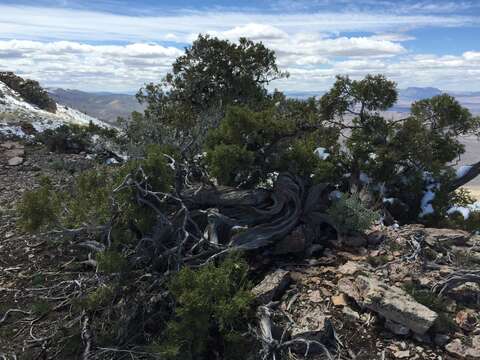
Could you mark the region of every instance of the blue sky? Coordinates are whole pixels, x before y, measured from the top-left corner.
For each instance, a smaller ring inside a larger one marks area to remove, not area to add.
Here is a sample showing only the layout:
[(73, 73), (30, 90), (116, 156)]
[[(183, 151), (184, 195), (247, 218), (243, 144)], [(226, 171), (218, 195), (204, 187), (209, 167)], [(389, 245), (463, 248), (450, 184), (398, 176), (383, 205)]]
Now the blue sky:
[(361, 77), (368, 73), (383, 73), (398, 82), (400, 87), (415, 86), (434, 86), (443, 89), (462, 91), (480, 90), (480, 0), (442, 1), (338, 0), (214, 1), (169, 0), (165, 1), (141, 0), (76, 0), (0, 0), (0, 70), (12, 70), (22, 75), (40, 80), (45, 86), (73, 88), (94, 91), (135, 92), (144, 82), (157, 81), (168, 71), (170, 65), (195, 38), (200, 32), (234, 41), (243, 36), (262, 42), (276, 51), (279, 65), (291, 74), (289, 79), (275, 82), (272, 86), (287, 91), (323, 91), (331, 85), (336, 74), (347, 74), (355, 78)]

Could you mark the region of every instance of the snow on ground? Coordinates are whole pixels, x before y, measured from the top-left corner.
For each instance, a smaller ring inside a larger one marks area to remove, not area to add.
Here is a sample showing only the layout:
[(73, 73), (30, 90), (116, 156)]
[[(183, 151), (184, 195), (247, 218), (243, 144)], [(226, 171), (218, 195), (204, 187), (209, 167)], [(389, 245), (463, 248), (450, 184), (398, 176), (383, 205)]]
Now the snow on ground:
[(55, 128), (64, 124), (88, 125), (91, 122), (96, 125), (103, 127), (112, 127), (112, 126), (80, 112), (80, 111), (57, 104), (57, 110), (55, 114), (41, 109), (23, 100), (21, 96), (2, 82), (0, 82), (0, 133), (10, 134), (14, 134), (22, 137), (26, 136), (18, 124), (22, 122), (30, 123), (37, 131), (41, 132), (47, 129)]

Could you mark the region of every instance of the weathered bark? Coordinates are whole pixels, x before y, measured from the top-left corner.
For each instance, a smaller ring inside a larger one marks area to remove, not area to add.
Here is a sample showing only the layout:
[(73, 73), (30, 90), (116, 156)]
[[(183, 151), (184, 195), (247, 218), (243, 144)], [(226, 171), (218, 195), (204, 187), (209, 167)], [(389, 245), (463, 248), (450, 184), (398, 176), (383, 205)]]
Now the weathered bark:
[[(183, 200), (190, 208), (208, 210), (209, 236), (215, 243), (222, 243), (232, 248), (247, 250), (252, 250), (271, 245), (285, 237), (301, 224), (307, 227), (316, 228), (320, 225), (329, 222), (325, 213), (330, 201), (327, 194), (333, 189), (327, 185), (315, 185), (306, 191), (306, 187), (302, 179), (286, 173), (280, 174), (272, 190), (261, 189), (251, 190), (241, 190), (225, 187), (218, 187), (198, 188), (194, 190), (186, 190), (182, 195)], [(238, 228), (242, 228), (243, 232), (235, 233)], [(315, 234), (314, 230), (309, 234)]]
[(450, 192), (453, 191), (466, 184), (475, 178), (480, 175), (480, 160), (478, 163), (472, 164), (470, 169), (462, 176), (457, 178), (450, 183), (448, 188)]

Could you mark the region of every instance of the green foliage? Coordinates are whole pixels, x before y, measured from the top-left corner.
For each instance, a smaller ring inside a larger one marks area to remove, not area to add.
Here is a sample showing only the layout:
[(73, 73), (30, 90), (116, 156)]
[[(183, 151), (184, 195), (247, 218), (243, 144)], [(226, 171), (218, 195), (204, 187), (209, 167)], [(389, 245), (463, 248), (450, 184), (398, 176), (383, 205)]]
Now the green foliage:
[(214, 355), (210, 352), (214, 343), (216, 349), (224, 349), (225, 353), (221, 358), (236, 359), (245, 359), (248, 346), (248, 339), (241, 335), (246, 329), (251, 310), (252, 296), (249, 290), (250, 284), (247, 279), (248, 265), (238, 257), (232, 255), (218, 265), (211, 263), (199, 269), (195, 270), (184, 268), (173, 277), (169, 285), (170, 290), (176, 302), (175, 318), (168, 323), (164, 341), (157, 347), (157, 351), (167, 359), (209, 359)]
[(27, 231), (32, 232), (40, 229), (55, 222), (61, 210), (58, 194), (54, 189), (49, 179), (44, 177), (40, 188), (30, 191), (25, 192), (20, 202), (17, 207), (17, 211), (20, 217), (19, 223), (20, 227)]
[(116, 140), (117, 135), (117, 131), (114, 129), (103, 128), (90, 122), (88, 126), (83, 126), (72, 124), (66, 125), (62, 125), (54, 129), (47, 129), (39, 135), (39, 139), (46, 145), (49, 151), (61, 153), (77, 153), (87, 150), (93, 146), (92, 137), (95, 135), (101, 136), (102, 138)]
[(128, 265), (126, 258), (120, 253), (116, 251), (112, 250), (97, 253), (96, 258), (97, 263), (98, 267), (98, 271), (106, 273), (117, 273), (125, 271)]
[(231, 145), (220, 144), (207, 154), (207, 161), (210, 165), (210, 174), (216, 178), (220, 184), (233, 185), (240, 182), (239, 179), (248, 179), (248, 172), (244, 171), (253, 165), (255, 154), (245, 148), (235, 144)]
[(357, 193), (350, 195), (342, 194), (340, 198), (334, 201), (327, 212), (338, 230), (341, 234), (353, 234), (362, 233), (369, 229), (373, 223), (379, 219), (379, 213), (366, 207)]
[(26, 79), (26, 80), (16, 75), (12, 72), (0, 72), (0, 80), (13, 90), (19, 93), (25, 101), (38, 106), (40, 108), (50, 112), (55, 113), (57, 109), (56, 104), (49, 96), (47, 92), (40, 85), (37, 81)]
[(98, 311), (112, 303), (115, 294), (114, 290), (112, 286), (101, 286), (92, 292), (88, 294), (82, 302), (82, 306), (86, 309), (90, 311)]
[(153, 143), (169, 143), (184, 148), (188, 143), (190, 148), (198, 150), (208, 129), (216, 126), (224, 115), (226, 107), (233, 104), (259, 109), (271, 98), (267, 94), (266, 87), (270, 81), (288, 75), (278, 70), (274, 52), (266, 48), (262, 43), (258, 43), (242, 38), (236, 43), (207, 36), (199, 35), (190, 48), (185, 49), (185, 54), (177, 58), (170, 71), (159, 84), (149, 84), (138, 92), (137, 97), (141, 103), (146, 103), (147, 107), (143, 115), (137, 113), (132, 116), (132, 121), (127, 127), (127, 136), (130, 142), (138, 146)]
[(279, 99), (278, 105), (262, 111), (252, 111), (245, 107), (230, 107), (218, 127), (209, 131), (206, 143), (206, 161), (212, 174), (221, 184), (248, 187), (265, 182), (270, 173), (286, 171), (308, 178), (313, 177), (319, 181), (328, 179), (328, 176), (337, 174), (333, 166), (329, 165), (334, 159), (321, 160), (313, 152), (320, 144), (331, 149), (333, 153), (338, 150), (337, 143), (338, 133), (321, 127), (316, 121), (315, 115), (316, 109), (313, 102), (301, 102), (294, 100)]
[[(17, 207), (19, 218), (19, 224), (27, 231), (35, 231), (48, 226), (55, 228), (83, 228), (95, 230), (113, 220), (111, 235), (114, 242), (118, 245), (127, 243), (133, 238), (132, 227), (142, 232), (150, 230), (155, 220), (155, 215), (154, 211), (135, 200), (135, 190), (129, 187), (115, 193), (112, 191), (119, 186), (129, 174), (137, 181), (144, 181), (137, 170), (142, 168), (151, 189), (155, 191), (170, 192), (174, 179), (174, 172), (168, 164), (163, 150), (170, 151), (159, 146), (150, 146), (144, 159), (133, 160), (117, 167), (104, 166), (81, 173), (69, 187), (62, 189), (54, 189), (49, 180), (44, 180), (38, 189), (26, 192)], [(110, 265), (106, 265), (105, 271), (113, 271)]]
[(51, 305), (46, 301), (44, 300), (40, 300), (32, 304), (32, 310), (31, 308), (32, 313), (39, 317), (42, 317), (48, 314), (52, 309)]
[(394, 104), (397, 98), (396, 85), (381, 75), (367, 75), (363, 80), (351, 80), (347, 77), (338, 77), (331, 90), (321, 98), (319, 102), (322, 119), (338, 129), (349, 130), (351, 134), (346, 141), (346, 150), (342, 156), (342, 166), (347, 173), (356, 174), (365, 173), (374, 184), (382, 184), (382, 189), (388, 190), (388, 197), (398, 198), (405, 205), (391, 214), (399, 220), (405, 222), (416, 220), (421, 210), (421, 199), (427, 186), (436, 183), (435, 210), (435, 218), (431, 221), (439, 221), (453, 202), (450, 194), (453, 171), (451, 163), (464, 152), (464, 147), (459, 140), (459, 135), (476, 134), (480, 128), (480, 120), (475, 118), (452, 97), (444, 94), (416, 102), (411, 106), (411, 115), (399, 120), (389, 119), (381, 115), (381, 111), (386, 110)]

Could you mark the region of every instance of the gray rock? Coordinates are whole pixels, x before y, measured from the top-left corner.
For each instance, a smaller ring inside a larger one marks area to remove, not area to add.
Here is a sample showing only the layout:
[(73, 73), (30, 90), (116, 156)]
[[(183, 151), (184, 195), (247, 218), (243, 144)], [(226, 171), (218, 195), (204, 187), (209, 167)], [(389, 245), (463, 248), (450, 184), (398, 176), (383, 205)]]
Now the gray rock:
[(385, 323), (385, 328), (389, 330), (393, 333), (397, 335), (405, 336), (409, 334), (410, 333), (410, 329), (407, 327), (403, 325), (397, 323), (391, 320), (387, 319)]
[(8, 165), (11, 166), (17, 166), (23, 163), (24, 159), (21, 157), (16, 156), (14, 157), (9, 159), (8, 161)]
[(451, 337), (445, 334), (436, 334), (434, 338), (434, 343), (439, 346), (444, 346), (449, 342), (450, 338)]
[(433, 247), (437, 245), (446, 246), (454, 245), (461, 246), (465, 246), (471, 235), (466, 231), (450, 229), (424, 228), (422, 231), (425, 236), (425, 242), (429, 245)]
[(291, 278), (289, 272), (281, 269), (278, 269), (272, 273), (268, 274), (258, 285), (254, 287), (252, 291), (255, 296), (257, 302), (262, 304), (266, 304), (281, 297), (291, 281)]
[(448, 353), (457, 357), (465, 359), (480, 359), (480, 335), (476, 335), (464, 342), (460, 339), (455, 339), (446, 345), (445, 348)]
[(381, 315), (386, 319), (405, 326), (414, 332), (419, 334), (423, 334), (431, 327), (438, 316), (435, 312), (414, 300), (410, 295), (400, 288), (395, 286), (390, 286), (372, 277), (361, 276), (357, 276), (354, 284), (358, 291), (354, 291), (348, 295), (353, 296), (357, 295), (356, 301), (360, 305), (369, 309)]

